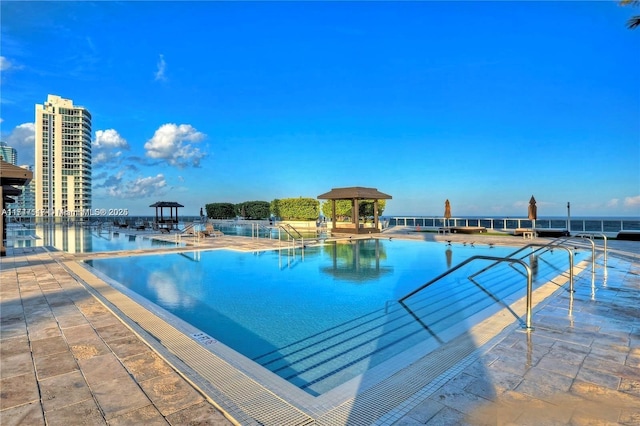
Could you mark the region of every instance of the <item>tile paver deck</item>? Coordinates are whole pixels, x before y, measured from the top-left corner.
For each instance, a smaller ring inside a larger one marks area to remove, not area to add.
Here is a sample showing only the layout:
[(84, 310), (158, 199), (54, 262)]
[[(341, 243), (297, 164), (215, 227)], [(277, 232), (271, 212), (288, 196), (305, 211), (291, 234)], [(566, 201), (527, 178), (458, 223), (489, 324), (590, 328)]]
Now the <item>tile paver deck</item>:
[[(640, 418), (640, 243), (610, 242), (611, 252), (604, 277), (600, 267), (592, 284), (588, 273), (583, 273), (577, 281), (575, 294), (557, 291), (536, 309), (533, 320), (535, 331), (527, 333), (515, 326), (509, 327), (411, 400), (381, 418), (379, 424), (415, 425), (420, 424), (607, 424), (639, 425)], [(51, 253), (41, 248), (8, 249), (8, 256), (1, 259), (0, 284), (0, 424), (206, 424), (225, 425), (234, 424), (205, 395), (171, 366), (69, 273), (60, 262), (75, 257), (64, 253)], [(217, 238), (212, 245), (222, 247), (230, 242), (228, 238)], [(242, 240), (242, 249), (262, 248)], [(359, 424), (355, 416), (348, 424)], [(451, 239), (468, 237), (446, 236)]]
[[(89, 293), (43, 248), (9, 250), (9, 255), (2, 259), (0, 281), (0, 352), (1, 367), (0, 376), (0, 425), (42, 425), (109, 424), (120, 425), (143, 424), (196, 424), (229, 425), (233, 424), (143, 342), (110, 311)], [(153, 361), (140, 364), (141, 359)]]

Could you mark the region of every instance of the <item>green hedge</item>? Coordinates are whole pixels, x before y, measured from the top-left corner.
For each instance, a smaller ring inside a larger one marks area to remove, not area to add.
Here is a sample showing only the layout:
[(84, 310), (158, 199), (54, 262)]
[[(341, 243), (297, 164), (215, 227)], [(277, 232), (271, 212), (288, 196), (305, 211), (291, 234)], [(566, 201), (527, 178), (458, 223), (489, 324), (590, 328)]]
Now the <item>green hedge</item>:
[(270, 203), (265, 201), (249, 201), (245, 202), (236, 204), (236, 214), (247, 219), (268, 219), (270, 216)]
[(219, 219), (232, 219), (236, 217), (236, 212), (235, 205), (231, 203), (210, 203), (205, 205), (207, 216), (208, 218)]
[(271, 211), (275, 216), (285, 220), (316, 220), (319, 216), (319, 203), (316, 199), (299, 197), (301, 198), (274, 199), (271, 203)]
[(205, 205), (207, 217), (215, 219), (232, 219), (239, 216), (249, 219), (268, 219), (271, 215), (286, 220), (316, 220), (319, 216), (320, 208), (320, 204), (318, 200), (311, 198), (301, 198), (274, 199), (271, 203), (264, 201), (248, 201), (236, 204), (230, 203), (210, 203)]

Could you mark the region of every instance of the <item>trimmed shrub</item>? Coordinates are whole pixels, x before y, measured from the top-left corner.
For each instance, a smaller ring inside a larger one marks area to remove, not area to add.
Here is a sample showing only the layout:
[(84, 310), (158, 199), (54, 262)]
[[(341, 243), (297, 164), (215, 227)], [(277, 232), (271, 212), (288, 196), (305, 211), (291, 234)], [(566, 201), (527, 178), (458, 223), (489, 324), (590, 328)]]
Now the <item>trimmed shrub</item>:
[(299, 197), (301, 198), (276, 199), (271, 202), (272, 212), (275, 216), (285, 220), (316, 220), (319, 216), (319, 203), (316, 199)]
[(231, 203), (210, 203), (205, 205), (207, 216), (208, 218), (217, 219), (232, 219), (236, 217), (235, 205)]
[(270, 215), (270, 203), (265, 201), (246, 201), (248, 202), (239, 203), (235, 206), (236, 208), (236, 214), (245, 218), (246, 219), (268, 219)]

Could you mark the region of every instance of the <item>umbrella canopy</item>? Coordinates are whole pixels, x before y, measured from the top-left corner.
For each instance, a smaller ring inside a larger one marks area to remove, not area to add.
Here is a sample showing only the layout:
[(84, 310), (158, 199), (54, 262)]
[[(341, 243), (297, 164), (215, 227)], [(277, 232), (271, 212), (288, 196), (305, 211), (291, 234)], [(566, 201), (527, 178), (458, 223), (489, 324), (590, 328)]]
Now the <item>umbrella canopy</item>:
[(537, 218), (537, 212), (536, 201), (534, 197), (532, 196), (529, 202), (528, 213), (528, 219), (532, 220), (536, 220)]
[(448, 199), (445, 201), (445, 205), (444, 218), (449, 219), (451, 218), (451, 209), (449, 200)]

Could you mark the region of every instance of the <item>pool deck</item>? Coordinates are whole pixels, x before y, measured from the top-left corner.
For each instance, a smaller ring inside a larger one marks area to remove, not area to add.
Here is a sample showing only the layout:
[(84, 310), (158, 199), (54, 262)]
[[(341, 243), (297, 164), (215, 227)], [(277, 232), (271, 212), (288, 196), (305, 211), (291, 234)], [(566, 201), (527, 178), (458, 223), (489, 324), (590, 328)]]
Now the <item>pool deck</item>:
[[(213, 425), (258, 424), (241, 420), (222, 402), (205, 390), (165, 354), (154, 349), (156, 344), (120, 318), (121, 312), (111, 309), (69, 265), (85, 258), (106, 256), (102, 254), (75, 255), (38, 248), (8, 248), (6, 257), (0, 259), (0, 425), (111, 424), (209, 424)], [(514, 322), (399, 406), (379, 419), (375, 424), (405, 425), (440, 424), (605, 424), (640, 425), (640, 241), (610, 241), (606, 267), (600, 253), (595, 271), (582, 272), (576, 279), (575, 294), (556, 290), (533, 310), (533, 331), (527, 332)], [(455, 244), (527, 244), (522, 238), (487, 235), (441, 235), (413, 232), (412, 228), (397, 227), (378, 238), (419, 239)], [(201, 240), (199, 249), (230, 248), (245, 251), (274, 249), (275, 240), (234, 237), (218, 237)], [(288, 424), (368, 424), (349, 416), (344, 423), (323, 423), (312, 419)], [(119, 253), (123, 255), (139, 255), (141, 251)]]

